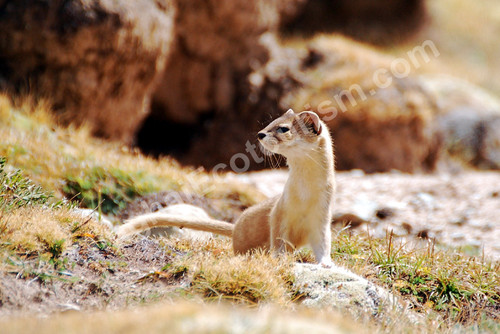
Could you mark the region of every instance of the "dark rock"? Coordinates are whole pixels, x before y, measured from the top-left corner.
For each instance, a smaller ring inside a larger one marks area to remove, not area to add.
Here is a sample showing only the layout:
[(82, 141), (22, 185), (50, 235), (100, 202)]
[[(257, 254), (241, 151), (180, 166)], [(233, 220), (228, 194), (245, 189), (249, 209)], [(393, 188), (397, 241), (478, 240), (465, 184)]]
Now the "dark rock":
[(358, 40), (378, 44), (392, 44), (405, 41), (418, 33), (428, 20), (428, 16), (424, 0), (408, 0), (404, 1), (394, 0), (375, 1), (371, 0), (309, 0), (296, 11), (297, 15), (285, 21), (282, 30), (286, 33), (291, 34), (310, 35), (315, 33), (338, 32), (348, 35)]
[(350, 228), (356, 228), (363, 224), (364, 223), (366, 223), (366, 221), (359, 217), (353, 214), (344, 214), (337, 217), (336, 217), (332, 220), (332, 224), (337, 225), (339, 225), (343, 227), (346, 226), (350, 226)]
[(437, 120), (438, 127), (444, 138), (444, 147), (450, 156), (470, 166), (478, 167), (482, 169), (500, 169), (500, 122), (500, 100), (481, 88), (457, 78), (437, 76), (426, 76), (421, 78), (423, 85), (435, 98), (439, 116)]
[(380, 219), (385, 219), (394, 216), (394, 210), (390, 208), (382, 208), (376, 211), (376, 217)]
[(424, 229), (420, 231), (417, 234), (417, 236), (418, 238), (427, 239), (430, 237), (429, 231), (428, 229)]

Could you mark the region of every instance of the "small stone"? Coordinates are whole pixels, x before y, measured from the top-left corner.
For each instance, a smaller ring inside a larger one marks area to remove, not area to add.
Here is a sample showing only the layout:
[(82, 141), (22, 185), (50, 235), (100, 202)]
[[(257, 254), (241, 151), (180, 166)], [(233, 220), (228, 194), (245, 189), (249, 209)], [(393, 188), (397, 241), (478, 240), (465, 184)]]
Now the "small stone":
[(417, 194), (415, 199), (411, 202), (414, 204), (420, 207), (421, 206), (431, 209), (436, 207), (436, 202), (435, 198), (431, 194), (422, 192)]
[(424, 229), (422, 230), (417, 233), (417, 237), (420, 238), (427, 239), (431, 236), (429, 236), (429, 231), (428, 229)]
[(460, 218), (455, 220), (451, 222), (450, 223), (450, 224), (458, 226), (462, 226), (467, 223), (467, 219), (466, 217), (462, 217)]
[(465, 234), (461, 232), (455, 232), (450, 235), (451, 239), (453, 239), (455, 241), (461, 240), (465, 239)]
[(365, 176), (365, 172), (363, 170), (359, 169), (354, 169), (350, 171), (350, 175), (354, 177), (361, 177)]
[(482, 246), (484, 244), (479, 240), (472, 240), (469, 242), (469, 246), (470, 245), (474, 247), (478, 247), (478, 248)]
[(379, 206), (379, 204), (365, 196), (360, 196), (355, 202), (351, 209), (353, 213), (362, 219), (366, 221), (370, 220), (375, 214), (376, 211)]
[(85, 209), (77, 208), (72, 211), (86, 219), (91, 217), (92, 218), (103, 225), (111, 230), (113, 229), (113, 225), (111, 221), (105, 216), (104, 215), (100, 215), (97, 211), (90, 209)]
[(366, 222), (366, 221), (359, 217), (353, 214), (344, 214), (337, 217), (332, 220), (332, 224), (337, 225), (337, 224), (343, 226), (350, 226), (350, 228), (354, 228), (358, 227), (364, 223)]
[(78, 312), (82, 309), (77, 305), (69, 303), (64, 303), (66, 304), (59, 304), (58, 306), (61, 312)]
[(484, 227), (487, 223), (477, 219), (474, 219), (469, 221), (468, 225), (472, 227), (480, 228)]
[(401, 226), (408, 234), (412, 234), (411, 233), (413, 229), (412, 225), (406, 222), (403, 222), (401, 225)]
[(386, 207), (379, 209), (376, 212), (376, 217), (380, 219), (385, 219), (394, 216), (395, 213), (393, 209)]

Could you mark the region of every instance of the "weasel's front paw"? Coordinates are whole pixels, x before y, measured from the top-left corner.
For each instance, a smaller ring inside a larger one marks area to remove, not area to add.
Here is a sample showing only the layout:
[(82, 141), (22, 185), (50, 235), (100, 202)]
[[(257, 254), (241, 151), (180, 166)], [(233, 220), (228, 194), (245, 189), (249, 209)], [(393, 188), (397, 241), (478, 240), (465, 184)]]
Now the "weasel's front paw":
[(333, 262), (329, 259), (324, 260), (326, 259), (322, 260), (319, 264), (320, 265), (324, 268), (332, 268), (333, 266)]

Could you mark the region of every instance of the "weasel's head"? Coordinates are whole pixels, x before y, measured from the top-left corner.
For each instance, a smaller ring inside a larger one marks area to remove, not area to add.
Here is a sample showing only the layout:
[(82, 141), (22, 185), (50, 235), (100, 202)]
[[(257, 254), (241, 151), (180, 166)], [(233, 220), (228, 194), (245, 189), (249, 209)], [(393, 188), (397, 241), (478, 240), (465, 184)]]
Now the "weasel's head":
[(318, 142), (324, 129), (324, 124), (322, 124), (318, 115), (312, 112), (306, 111), (296, 114), (290, 108), (286, 113), (272, 122), (265, 128), (258, 133), (258, 137), (261, 144), (265, 149), (271, 152), (280, 154), (286, 157), (291, 157), (295, 155), (303, 155), (306, 151), (317, 148)]

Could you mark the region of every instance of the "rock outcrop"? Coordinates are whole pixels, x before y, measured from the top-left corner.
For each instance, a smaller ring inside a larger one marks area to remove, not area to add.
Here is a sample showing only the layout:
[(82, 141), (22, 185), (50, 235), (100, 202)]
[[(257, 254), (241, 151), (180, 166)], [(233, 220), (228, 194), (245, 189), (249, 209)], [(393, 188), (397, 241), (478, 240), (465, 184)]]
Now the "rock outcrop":
[(126, 2), (105, 0), (36, 1), (20, 0), (5, 0), (0, 5), (0, 87), (47, 98), (52, 103), (55, 110), (61, 112), (63, 120), (80, 123), (88, 122), (97, 135), (132, 143), (137, 128), (149, 110), (149, 102), (155, 80), (165, 66), (173, 34), (173, 23), (175, 8), (171, 0), (141, 0)]
[[(443, 151), (443, 135), (449, 153), (465, 156), (466, 163), (485, 168), (499, 168), (498, 114), (461, 112), (455, 108), (458, 92), (468, 91), (460, 88), (452, 94), (444, 93), (435, 84), (414, 75), (412, 71), (419, 61), (438, 57), (432, 45), (421, 45), (408, 52), (409, 59), (396, 59), (337, 36), (322, 37), (285, 44), (278, 39), (280, 26), (305, 12), (313, 1), (301, 0), (183, 0), (143, 0), (119, 3), (111, 0), (21, 1), (0, 1), (0, 88), (47, 98), (64, 121), (90, 124), (95, 134), (137, 145), (147, 153), (170, 154), (185, 164), (240, 172), (267, 167), (256, 146), (255, 133), (289, 107), (299, 111), (312, 109), (327, 121), (335, 141), (337, 168), (341, 170), (359, 168), (369, 172), (382, 172), (395, 169), (407, 172), (433, 171)], [(386, 28), (401, 24), (399, 13), (406, 8), (416, 28), (426, 14), (422, 0), (410, 1), (404, 6), (393, 1), (376, 5), (363, 0), (347, 1), (320, 2), (341, 8), (347, 13), (360, 13), (367, 23), (381, 12)], [(482, 108), (483, 102), (476, 104), (477, 97), (471, 97), (468, 109)]]
[[(324, 37), (313, 40), (305, 49), (286, 47), (277, 41), (275, 31), (280, 20), (277, 14), (266, 20), (258, 18), (263, 15), (256, 3), (248, 3), (244, 15), (225, 18), (227, 5), (222, 4), (210, 12), (206, 9), (188, 10), (191, 1), (184, 4), (187, 8), (179, 10), (175, 54), (155, 95), (153, 111), (139, 134), (139, 146), (156, 152), (172, 154), (183, 163), (211, 168), (220, 165), (227, 166), (226, 170), (241, 171), (266, 167), (262, 157), (256, 159), (249, 153), (248, 146), (256, 144), (255, 134), (267, 123), (291, 106), (297, 111), (309, 109), (319, 112), (324, 103), (338, 95), (346, 107), (328, 122), (336, 142), (337, 165), (339, 169), (361, 168), (369, 172), (380, 172), (398, 169), (406, 172), (429, 171), (435, 168), (441, 146), (440, 137), (434, 126), (436, 108), (432, 98), (414, 77), (390, 76), (392, 58), (338, 37)], [(350, 94), (361, 94), (352, 88), (359, 88), (366, 96), (354, 96), (355, 105), (349, 105)], [(390, 85), (381, 89), (376, 84), (377, 78), (384, 84), (390, 79)], [(385, 69), (384, 76), (377, 76), (378, 69)], [(223, 27), (231, 25), (238, 34)]]
[[(393, 169), (408, 172), (429, 171), (435, 168), (441, 149), (441, 136), (436, 126), (437, 110), (433, 97), (410, 71), (414, 69), (412, 59), (398, 59), (383, 55), (346, 39), (321, 37), (313, 40), (308, 47), (309, 55), (303, 61), (303, 77), (300, 88), (291, 93), (281, 101), (297, 110), (312, 110), (317, 112), (330, 127), (334, 141), (336, 157), (336, 166), (340, 171), (358, 168), (368, 172), (384, 172)], [(434, 57), (432, 48), (426, 46), (424, 50), (428, 58)]]
[[(279, 57), (285, 62), (286, 56), (275, 38), (282, 16), (290, 15), (302, 0), (245, 1), (223, 0), (190, 0), (178, 2), (178, 12), (176, 22), (176, 34), (172, 58), (154, 95), (152, 113), (139, 134), (138, 141), (140, 147), (161, 153), (172, 153), (183, 162), (209, 168), (221, 163), (228, 163), (232, 155), (245, 151), (245, 141), (255, 142), (255, 133), (266, 123), (281, 112), (279, 101), (284, 91), (293, 87), (293, 82), (287, 79), (287, 66), (273, 68), (274, 73), (269, 73), (269, 64)], [(254, 169), (258, 165), (252, 162)]]

